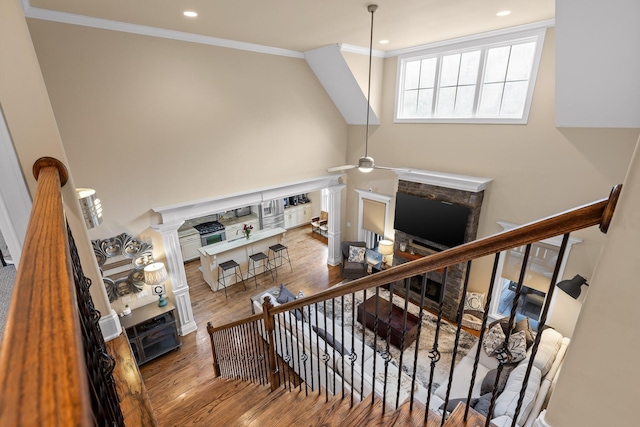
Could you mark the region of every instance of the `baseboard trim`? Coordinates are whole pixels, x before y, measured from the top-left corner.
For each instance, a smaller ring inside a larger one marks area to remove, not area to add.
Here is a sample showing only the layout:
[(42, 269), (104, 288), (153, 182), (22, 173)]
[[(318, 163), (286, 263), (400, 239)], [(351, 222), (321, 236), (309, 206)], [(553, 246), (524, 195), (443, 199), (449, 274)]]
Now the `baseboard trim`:
[(108, 315), (102, 316), (99, 321), (99, 325), (101, 329), (104, 340), (107, 342), (116, 338), (122, 333), (122, 328), (115, 310), (111, 309), (111, 311)]

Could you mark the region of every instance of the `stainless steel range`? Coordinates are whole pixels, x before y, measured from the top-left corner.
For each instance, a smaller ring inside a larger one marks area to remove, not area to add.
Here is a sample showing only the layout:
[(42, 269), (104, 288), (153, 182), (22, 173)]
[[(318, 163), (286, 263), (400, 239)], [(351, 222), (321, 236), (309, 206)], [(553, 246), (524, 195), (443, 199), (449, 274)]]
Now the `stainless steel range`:
[(193, 226), (200, 233), (201, 243), (203, 247), (208, 245), (226, 240), (225, 226), (221, 223), (217, 221), (210, 221)]

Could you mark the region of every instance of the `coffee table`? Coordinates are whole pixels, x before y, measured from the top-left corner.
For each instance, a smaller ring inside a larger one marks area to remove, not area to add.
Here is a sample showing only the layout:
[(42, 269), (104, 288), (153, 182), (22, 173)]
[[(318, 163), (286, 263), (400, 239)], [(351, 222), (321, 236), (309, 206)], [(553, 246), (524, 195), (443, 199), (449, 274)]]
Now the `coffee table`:
[[(374, 295), (362, 303), (357, 306), (357, 320), (371, 330), (375, 332), (385, 340), (389, 331), (390, 334), (390, 343), (400, 348), (401, 350), (405, 348), (416, 340), (419, 321), (418, 317), (411, 313), (406, 312), (406, 319), (404, 341), (404, 346), (402, 346), (403, 324), (405, 311), (384, 298)], [(378, 302), (378, 320), (377, 331), (374, 330), (375, 326), (375, 320), (376, 298)]]

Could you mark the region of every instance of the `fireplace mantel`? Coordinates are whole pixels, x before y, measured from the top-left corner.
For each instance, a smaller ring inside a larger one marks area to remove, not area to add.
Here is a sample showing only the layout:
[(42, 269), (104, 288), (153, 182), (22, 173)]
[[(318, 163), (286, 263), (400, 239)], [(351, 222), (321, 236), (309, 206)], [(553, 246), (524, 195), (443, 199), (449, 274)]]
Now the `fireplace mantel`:
[(476, 193), (484, 190), (492, 180), (488, 178), (470, 176), (447, 173), (415, 169), (406, 171), (394, 170), (400, 180), (402, 180), (420, 183), (461, 190)]

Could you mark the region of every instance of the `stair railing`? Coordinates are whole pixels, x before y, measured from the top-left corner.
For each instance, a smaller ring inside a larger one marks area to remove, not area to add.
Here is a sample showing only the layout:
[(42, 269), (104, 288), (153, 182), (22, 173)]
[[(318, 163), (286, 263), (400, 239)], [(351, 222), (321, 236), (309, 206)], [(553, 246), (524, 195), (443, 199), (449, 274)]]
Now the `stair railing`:
[[(399, 356), (391, 357), (391, 305), (381, 308), (376, 297), (375, 310), (372, 344), (366, 346), (366, 328), (355, 326), (365, 322), (364, 314), (355, 312), (356, 293), (362, 293), (362, 302), (373, 296), (379, 297), (382, 293), (408, 295), (411, 277), (422, 275), (422, 285), (418, 307), (418, 324), (416, 341), (420, 342), (428, 273), (440, 270), (444, 274), (443, 287), (447, 286), (446, 277), (451, 268), (459, 264), (467, 266), (456, 317), (453, 321), (456, 329), (444, 407), (448, 404), (462, 327), (462, 316), (472, 260), (493, 255), (494, 260), (479, 338), (482, 343), (488, 320), (488, 314), (501, 253), (524, 245), (525, 252), (512, 306), (509, 315), (509, 326), (514, 324), (518, 300), (522, 294), (524, 279), (532, 244), (557, 236), (563, 236), (561, 245), (539, 321), (540, 329), (545, 324), (563, 256), (571, 232), (597, 225), (603, 233), (607, 232), (622, 186), (616, 185), (609, 197), (517, 228), (471, 242), (358, 279), (297, 300), (274, 306), (269, 296), (264, 298), (261, 313), (215, 328), (210, 321), (208, 327), (213, 353), (214, 375), (268, 383), (272, 390), (281, 387), (320, 393), (324, 390), (326, 401), (332, 393), (350, 399), (351, 405), (373, 393), (383, 400), (383, 413), (387, 406), (397, 408), (402, 401), (409, 400), (411, 410), (416, 400), (430, 408), (435, 368), (441, 355), (437, 340), (443, 321), (443, 296), (439, 300), (434, 340), (429, 354), (431, 374), (421, 393), (416, 377), (419, 350), (416, 344), (413, 358), (413, 370), (409, 370), (410, 384), (398, 372), (398, 366), (402, 366), (407, 329), (409, 297), (404, 299)], [(511, 326), (498, 352), (499, 358), (498, 373), (485, 426), (489, 427), (495, 405), (499, 375), (512, 356), (507, 347), (514, 326)], [(538, 333), (531, 348), (531, 354), (511, 426), (516, 427), (528, 380), (542, 334)], [(471, 400), (482, 345), (478, 345), (469, 386), (467, 402)], [(432, 408), (425, 411), (425, 422), (444, 425), (446, 417), (435, 413)], [(381, 367), (374, 355), (371, 369), (364, 362), (367, 350), (379, 354)], [(464, 421), (472, 410), (468, 402), (464, 412)], [(350, 313), (350, 321), (342, 322)]]
[(66, 224), (60, 188), (67, 182), (68, 175), (65, 166), (56, 159), (44, 157), (38, 160), (32, 168), (38, 182), (20, 264), (15, 282), (0, 352), (0, 426), (125, 426), (112, 374), (114, 362), (107, 352), (98, 322), (101, 314), (94, 308), (89, 292), (90, 280), (83, 275), (77, 251), (70, 230)]

